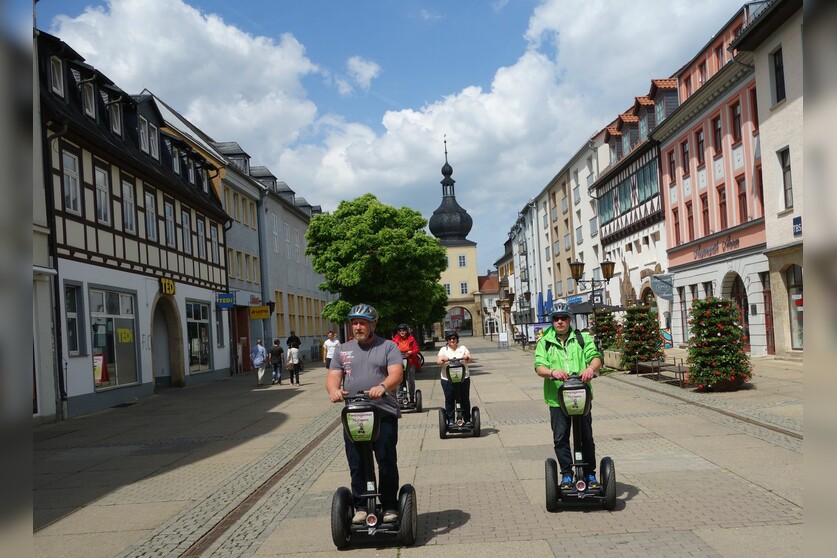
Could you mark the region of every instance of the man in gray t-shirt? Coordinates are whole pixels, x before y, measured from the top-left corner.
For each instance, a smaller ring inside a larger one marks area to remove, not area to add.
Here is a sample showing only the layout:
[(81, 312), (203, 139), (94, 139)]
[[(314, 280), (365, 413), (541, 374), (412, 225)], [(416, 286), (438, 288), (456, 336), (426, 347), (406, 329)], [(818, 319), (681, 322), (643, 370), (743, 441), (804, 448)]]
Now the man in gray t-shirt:
[[(346, 395), (364, 391), (382, 412), (379, 437), (374, 444), (374, 453), (378, 465), (380, 501), (384, 510), (383, 523), (397, 521), (397, 495), (399, 483), (397, 463), (397, 421), (401, 414), (393, 392), (400, 384), (403, 376), (402, 356), (395, 343), (373, 334), (377, 321), (377, 311), (369, 305), (359, 304), (351, 309), (348, 316), (354, 338), (341, 346), (332, 358), (326, 380), (326, 389), (332, 403), (341, 403)], [(344, 443), (351, 476), (355, 513), (352, 521), (356, 524), (363, 524), (367, 517), (366, 500), (360, 497), (366, 490), (366, 480), (358, 448), (344, 431)]]

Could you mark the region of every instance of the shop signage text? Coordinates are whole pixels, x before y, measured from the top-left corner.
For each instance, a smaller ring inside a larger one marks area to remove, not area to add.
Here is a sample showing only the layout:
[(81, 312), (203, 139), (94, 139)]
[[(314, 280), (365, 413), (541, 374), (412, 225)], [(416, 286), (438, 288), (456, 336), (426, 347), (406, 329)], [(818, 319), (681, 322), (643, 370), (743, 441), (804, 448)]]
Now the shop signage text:
[(170, 295), (174, 295), (176, 290), (174, 281), (168, 278), (163, 277), (159, 279), (160, 286), (160, 290), (162, 294)]
[(250, 312), (250, 319), (257, 320), (262, 320), (269, 319), (270, 315), (269, 306), (266, 305), (262, 306), (252, 306), (249, 308)]
[(740, 238), (734, 238), (730, 235), (725, 239), (717, 240), (712, 244), (706, 247), (698, 248), (694, 250), (694, 259), (697, 260), (716, 255), (720, 252), (726, 252), (732, 250), (738, 249), (740, 245)]
[(216, 292), (216, 303), (218, 308), (223, 309), (231, 309), (235, 306), (236, 300), (236, 293), (234, 292), (229, 293), (225, 292)]

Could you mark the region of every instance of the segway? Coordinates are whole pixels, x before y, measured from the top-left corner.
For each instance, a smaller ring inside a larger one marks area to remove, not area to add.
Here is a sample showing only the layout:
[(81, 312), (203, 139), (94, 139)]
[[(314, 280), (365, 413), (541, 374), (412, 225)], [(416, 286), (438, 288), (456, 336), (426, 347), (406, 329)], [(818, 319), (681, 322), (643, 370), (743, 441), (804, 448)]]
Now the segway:
[(471, 422), (466, 422), (463, 417), (461, 401), (461, 385), (464, 379), (465, 368), (460, 359), (453, 358), (448, 361), (444, 373), (447, 379), (453, 384), (454, 390), (455, 407), (453, 424), (448, 423), (445, 408), (439, 409), (439, 433), (440, 439), (446, 439), (449, 433), (457, 433), (479, 437), (480, 435), (480, 411), (476, 405), (471, 408)]
[(338, 549), (344, 549), (350, 544), (354, 535), (379, 536), (398, 538), (403, 546), (410, 546), (415, 543), (417, 532), (417, 503), (414, 488), (409, 483), (400, 487), (398, 498), (398, 519), (394, 522), (386, 523), (382, 521), (384, 511), (378, 500), (379, 496), (375, 479), (373, 444), (380, 434), (380, 411), (367, 394), (360, 392), (356, 395), (346, 397), (342, 417), (343, 428), (350, 438), (360, 449), (362, 465), (366, 479), (367, 493), (361, 496), (367, 500), (367, 518), (363, 524), (352, 524), (352, 518), (355, 512), (351, 489), (344, 487), (338, 488), (333, 497), (331, 511), (331, 528), (333, 542)]
[(558, 388), (558, 399), (560, 408), (565, 416), (571, 417), (573, 466), (574, 472), (573, 488), (569, 490), (562, 490), (558, 480), (558, 465), (555, 459), (550, 458), (545, 461), (546, 507), (549, 512), (558, 511), (560, 502), (600, 502), (605, 510), (615, 509), (616, 493), (616, 484), (615, 467), (612, 459), (606, 456), (601, 459), (599, 470), (601, 477), (600, 487), (592, 488), (587, 484), (583, 469), (584, 465), (581, 450), (581, 417), (589, 414), (592, 402), (590, 386), (582, 381), (578, 375), (572, 375)]
[(407, 368), (409, 364), (407, 357), (403, 355), (403, 369), (404, 373), (402, 381), (396, 392), (396, 397), (399, 406), (402, 411), (411, 411), (422, 412), (422, 391), (416, 388), (414, 401), (410, 401), (407, 377)]

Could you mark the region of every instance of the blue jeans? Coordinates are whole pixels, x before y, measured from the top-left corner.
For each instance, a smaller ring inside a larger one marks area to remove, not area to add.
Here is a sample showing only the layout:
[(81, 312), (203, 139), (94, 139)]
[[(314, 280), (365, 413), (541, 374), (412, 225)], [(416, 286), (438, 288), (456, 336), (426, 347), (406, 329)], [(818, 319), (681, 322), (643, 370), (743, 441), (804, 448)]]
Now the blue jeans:
[[(399, 487), (399, 474), (397, 464), (398, 419), (391, 415), (381, 416), (380, 434), (378, 438), (373, 445), (373, 451), (378, 467), (380, 501), (384, 511), (394, 510), (398, 512), (398, 504), (397, 495)], [(366, 492), (366, 481), (360, 448), (349, 438), (344, 429), (344, 444), (350, 471), (352, 492), (355, 510), (361, 509), (366, 510), (368, 501), (360, 496)]]
[[(454, 421), (455, 405), (455, 385), (448, 380), (441, 379), (442, 388), (445, 396), (445, 409), (448, 422)], [(471, 422), (471, 413), (469, 393), (470, 389), (470, 378), (466, 378), (459, 384), (462, 413), (463, 420), (467, 422)]]
[[(564, 415), (559, 407), (549, 407), (551, 424), (553, 433), (554, 449), (562, 475), (573, 475), (573, 456), (570, 447), (570, 439), (572, 419)], [(594, 474), (596, 469), (595, 454), (595, 446), (592, 429), (592, 412), (580, 417), (581, 433), (581, 445), (582, 459), (585, 464), (583, 468), (585, 475)], [(580, 448), (574, 448), (575, 452)]]
[(278, 363), (274, 362), (273, 365), (272, 380), (281, 383), (281, 371), (282, 363), (280, 362)]

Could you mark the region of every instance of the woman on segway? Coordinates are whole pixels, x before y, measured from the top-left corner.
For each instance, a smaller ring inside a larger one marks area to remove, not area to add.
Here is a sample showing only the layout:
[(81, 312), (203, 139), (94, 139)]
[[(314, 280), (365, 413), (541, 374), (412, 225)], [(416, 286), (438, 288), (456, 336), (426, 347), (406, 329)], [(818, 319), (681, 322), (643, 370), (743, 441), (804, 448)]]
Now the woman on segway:
[[(469, 424), (472, 420), (469, 394), (470, 388), (470, 382), (468, 366), (472, 359), (469, 350), (463, 345), (459, 345), (459, 334), (455, 331), (446, 333), (446, 345), (439, 350), (436, 363), (443, 366), (452, 359), (459, 359), (464, 365), (464, 378), (460, 384), (461, 406), (464, 420)], [(442, 368), (441, 381), (443, 391), (445, 395), (445, 411), (448, 424), (454, 424), (455, 398), (454, 384), (445, 377), (444, 368)]]

